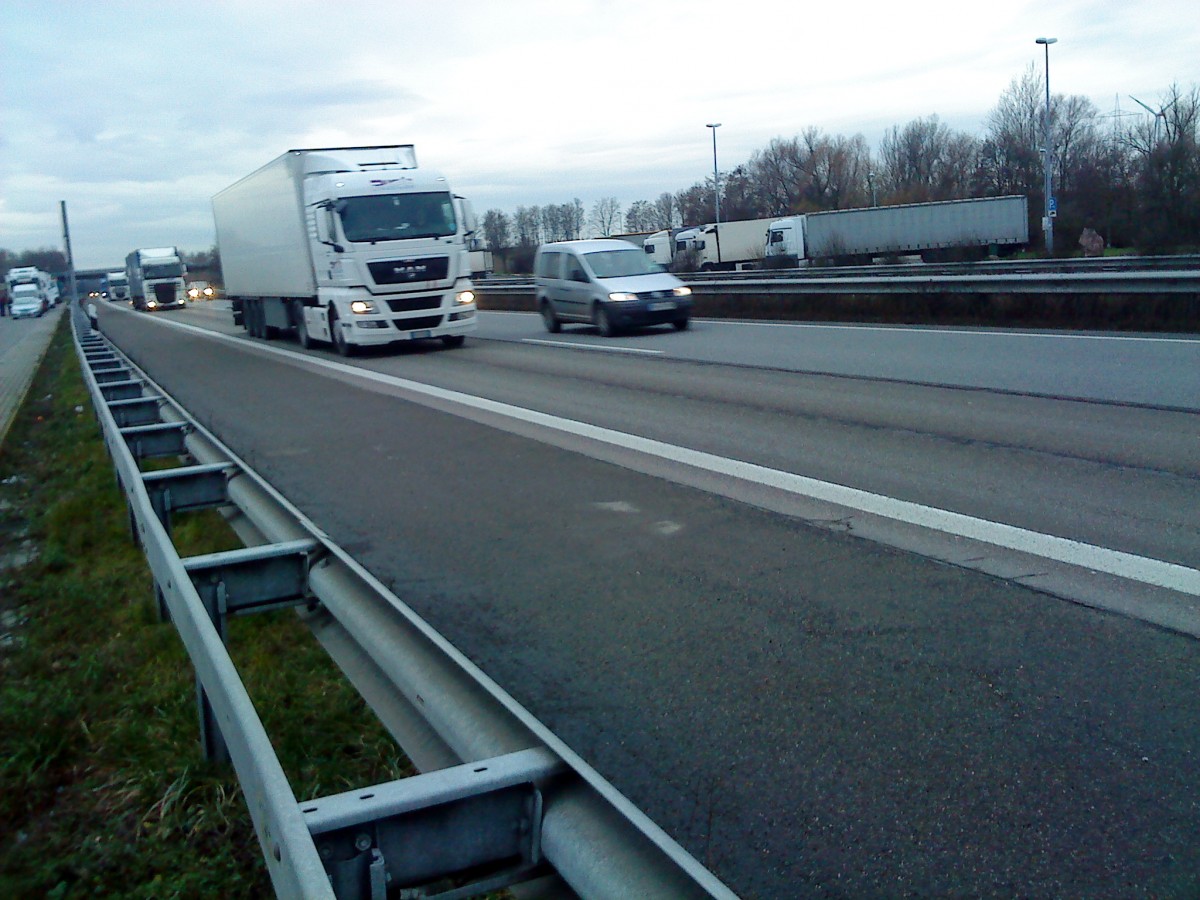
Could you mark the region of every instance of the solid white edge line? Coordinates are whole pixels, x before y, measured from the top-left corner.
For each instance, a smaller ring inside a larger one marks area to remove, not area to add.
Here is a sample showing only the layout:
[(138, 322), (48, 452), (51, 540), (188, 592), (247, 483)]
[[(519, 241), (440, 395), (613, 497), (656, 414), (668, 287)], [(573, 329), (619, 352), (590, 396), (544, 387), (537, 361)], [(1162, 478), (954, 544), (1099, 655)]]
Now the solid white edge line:
[(335, 371), (468, 407), (687, 465), (702, 470), (763, 485), (908, 524), (929, 529), (1183, 593), (1200, 596), (1200, 570), (936, 508), (686, 448), (455, 391), (259, 343), (248, 344), (244, 338), (213, 332), (184, 323), (162, 322), (207, 337), (325, 367)]
[(519, 342), (559, 348), (581, 349), (605, 352), (653, 355), (661, 355), (664, 351), (650, 349), (613, 346), (603, 346), (578, 342), (556, 341), (541, 339), (522, 338)]

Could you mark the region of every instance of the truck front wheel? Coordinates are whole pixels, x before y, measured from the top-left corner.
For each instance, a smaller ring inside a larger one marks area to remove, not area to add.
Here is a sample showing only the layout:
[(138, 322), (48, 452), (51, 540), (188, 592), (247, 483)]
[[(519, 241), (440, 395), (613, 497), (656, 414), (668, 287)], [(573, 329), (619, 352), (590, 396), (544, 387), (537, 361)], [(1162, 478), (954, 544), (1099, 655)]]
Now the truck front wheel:
[(293, 306), (293, 315), (296, 333), (298, 342), (303, 349), (310, 349), (313, 342), (309, 334), (305, 317), (305, 307), (302, 302), (296, 301)]
[(348, 342), (338, 320), (337, 312), (335, 308), (331, 308), (329, 318), (330, 331), (332, 340), (337, 351), (342, 357), (349, 357), (354, 355), (355, 347)]

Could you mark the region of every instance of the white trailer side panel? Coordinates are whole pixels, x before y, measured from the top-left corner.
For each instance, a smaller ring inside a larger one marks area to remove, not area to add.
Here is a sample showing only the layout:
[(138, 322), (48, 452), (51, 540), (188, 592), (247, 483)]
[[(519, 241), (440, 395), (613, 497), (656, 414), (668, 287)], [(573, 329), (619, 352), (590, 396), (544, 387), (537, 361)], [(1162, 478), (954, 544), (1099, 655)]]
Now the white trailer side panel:
[[(716, 228), (719, 234), (719, 261), (715, 255), (715, 247), (710, 255), (713, 260), (723, 263), (735, 263), (761, 260), (765, 254), (766, 235), (771, 219), (758, 219), (721, 222)], [(706, 243), (714, 238), (712, 234), (706, 234)]]
[(213, 210), (226, 293), (231, 296), (252, 297), (314, 297), (317, 291), (309, 250), (302, 177), (294, 168), (291, 155), (285, 154), (215, 195), (213, 199)]
[(1027, 199), (1022, 195), (812, 213), (807, 216), (808, 251), (811, 257), (913, 251), (951, 247), (1019, 244), (1028, 243), (1028, 222)]

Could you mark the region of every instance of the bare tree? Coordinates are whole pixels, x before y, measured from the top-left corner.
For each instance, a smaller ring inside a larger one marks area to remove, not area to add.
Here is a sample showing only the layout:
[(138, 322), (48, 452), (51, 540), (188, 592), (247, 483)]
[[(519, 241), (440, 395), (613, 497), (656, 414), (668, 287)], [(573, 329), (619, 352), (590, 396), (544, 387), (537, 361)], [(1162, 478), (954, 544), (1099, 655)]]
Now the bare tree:
[(895, 202), (920, 202), (964, 198), (970, 195), (972, 177), (977, 167), (978, 147), (974, 138), (964, 134), (955, 134), (933, 114), (927, 119), (915, 119), (903, 127), (895, 126), (884, 137), (880, 146), (879, 164), (882, 187)]
[(592, 230), (600, 236), (607, 236), (613, 234), (621, 217), (621, 206), (616, 197), (605, 197), (596, 201), (592, 209), (590, 223)]
[(630, 233), (636, 233), (647, 232), (655, 230), (655, 214), (654, 205), (648, 200), (639, 200), (631, 203), (625, 215), (625, 230)]
[(654, 220), (652, 224), (653, 230), (667, 230), (682, 225), (674, 195), (668, 192), (663, 192), (654, 203)]
[(541, 217), (540, 208), (536, 206), (530, 207), (521, 206), (517, 208), (514, 220), (514, 227), (517, 246), (526, 249), (536, 247), (541, 241)]
[(482, 218), (482, 228), (488, 247), (494, 250), (500, 250), (510, 246), (512, 224), (510, 218), (503, 212), (497, 209), (489, 209)]

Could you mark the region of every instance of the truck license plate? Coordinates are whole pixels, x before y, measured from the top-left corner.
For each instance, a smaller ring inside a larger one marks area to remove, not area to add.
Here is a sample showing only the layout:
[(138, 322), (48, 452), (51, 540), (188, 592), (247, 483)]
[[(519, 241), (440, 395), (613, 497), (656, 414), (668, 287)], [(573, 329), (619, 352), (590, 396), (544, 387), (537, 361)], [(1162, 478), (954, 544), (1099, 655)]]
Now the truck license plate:
[(431, 331), (427, 330), (423, 330), (419, 331), (415, 331), (410, 333), (410, 339), (423, 339), (431, 337)]
[(648, 305), (648, 309), (651, 311), (661, 311), (674, 309), (676, 305), (673, 301), (662, 301), (660, 302), (653, 302)]

